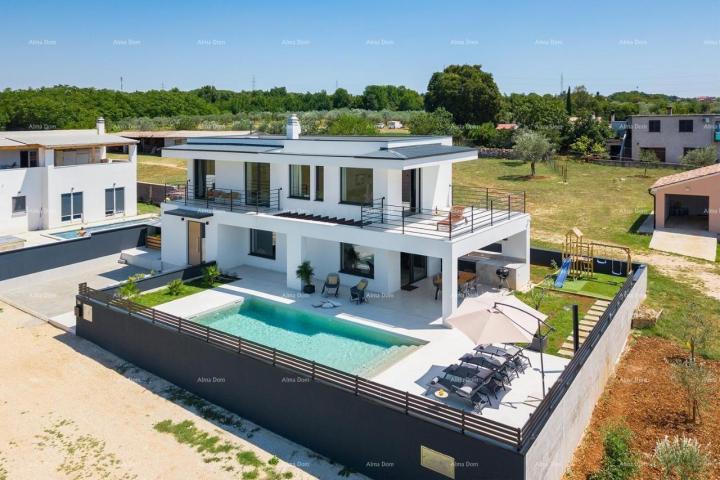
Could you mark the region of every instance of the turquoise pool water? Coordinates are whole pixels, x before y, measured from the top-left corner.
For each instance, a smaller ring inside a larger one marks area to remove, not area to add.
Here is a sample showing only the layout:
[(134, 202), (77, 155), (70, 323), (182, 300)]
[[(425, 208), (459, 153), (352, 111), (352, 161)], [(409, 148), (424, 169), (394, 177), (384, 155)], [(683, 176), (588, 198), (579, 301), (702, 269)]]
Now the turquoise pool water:
[[(142, 219), (140, 220), (131, 220), (109, 224), (96, 226), (86, 227), (85, 230), (89, 236), (90, 235), (95, 232), (110, 230), (135, 225), (139, 225), (147, 223), (151, 220), (149, 219)], [(78, 232), (80, 229), (79, 227), (75, 229), (53, 233), (51, 235), (64, 239), (71, 239), (78, 238)]]
[(422, 342), (376, 329), (283, 305), (251, 298), (235, 306), (193, 318), (197, 323), (311, 360), (353, 374), (371, 376), (386, 368), (417, 348)]

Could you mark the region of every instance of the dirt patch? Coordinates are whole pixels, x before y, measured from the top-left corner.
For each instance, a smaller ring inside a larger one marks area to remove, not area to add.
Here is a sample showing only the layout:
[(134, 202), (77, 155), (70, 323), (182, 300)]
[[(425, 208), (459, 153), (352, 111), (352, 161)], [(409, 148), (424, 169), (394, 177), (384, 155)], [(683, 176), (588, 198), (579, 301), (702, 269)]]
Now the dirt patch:
[[(651, 456), (657, 441), (667, 436), (683, 435), (695, 438), (708, 450), (715, 461), (713, 469), (705, 478), (720, 478), (720, 445), (717, 441), (717, 433), (720, 428), (720, 398), (713, 398), (700, 426), (689, 423), (685, 398), (671, 378), (671, 363), (681, 358), (687, 358), (687, 352), (667, 340), (642, 337), (632, 340), (632, 344), (619, 363), (616, 374), (608, 384), (600, 401), (596, 406), (585, 437), (575, 453), (574, 463), (565, 476), (565, 480), (585, 480), (588, 474), (598, 470), (602, 457), (602, 427), (615, 420), (623, 419), (634, 433), (633, 449), (641, 455), (642, 467), (640, 478), (645, 479), (660, 478), (660, 472), (651, 466)], [(709, 362), (705, 364), (714, 372), (716, 380), (720, 378), (720, 362)]]

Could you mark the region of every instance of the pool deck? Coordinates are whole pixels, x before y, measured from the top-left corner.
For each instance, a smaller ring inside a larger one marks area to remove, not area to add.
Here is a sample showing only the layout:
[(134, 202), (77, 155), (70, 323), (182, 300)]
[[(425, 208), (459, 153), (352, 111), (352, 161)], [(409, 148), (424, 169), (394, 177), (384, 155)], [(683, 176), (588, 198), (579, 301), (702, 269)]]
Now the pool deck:
[[(460, 332), (442, 325), (440, 300), (434, 301), (434, 289), (429, 278), (418, 282), (415, 290), (380, 296), (369, 293), (369, 302), (359, 305), (350, 302), (349, 287), (341, 287), (338, 297), (331, 296), (327, 298), (342, 304), (338, 307), (330, 309), (312, 307), (326, 298), (319, 293), (323, 283), (316, 281), (317, 293), (309, 295), (287, 288), (285, 274), (247, 266), (230, 269), (240, 280), (157, 306), (158, 310), (186, 318), (224, 307), (250, 296), (280, 303), (415, 338), (427, 343), (374, 376), (370, 380), (438, 401), (428, 390), (428, 383), (447, 366), (457, 362), (458, 358), (472, 350), (474, 344)], [(542, 393), (539, 353), (527, 351), (533, 367), (513, 380), (507, 392), (498, 392), (498, 398), (483, 410), (482, 415), (510, 426), (521, 427), (535, 408)], [(550, 388), (570, 360), (546, 354), (544, 358), (546, 389)], [(479, 294), (488, 297), (497, 297), (506, 294), (492, 288)], [(451, 399), (442, 402), (470, 411), (470, 406)]]

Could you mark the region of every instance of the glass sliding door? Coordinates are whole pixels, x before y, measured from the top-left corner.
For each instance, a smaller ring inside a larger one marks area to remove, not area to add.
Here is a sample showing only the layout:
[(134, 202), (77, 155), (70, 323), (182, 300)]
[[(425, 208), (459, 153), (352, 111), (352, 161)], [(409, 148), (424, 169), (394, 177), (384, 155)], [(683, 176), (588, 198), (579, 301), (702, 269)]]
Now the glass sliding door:
[(427, 274), (427, 257), (425, 256), (412, 254), (401, 252), (401, 286), (406, 286), (426, 278)]
[(246, 204), (250, 205), (269, 206), (270, 198), (270, 163), (245, 162), (245, 178)]
[(194, 194), (195, 198), (205, 198), (209, 188), (214, 188), (215, 178), (215, 160), (208, 160), (194, 159), (194, 180), (195, 184), (194, 189)]
[(402, 202), (405, 209), (405, 215), (413, 215), (421, 209), (420, 202), (421, 190), (420, 185), (421, 173), (420, 169), (414, 169), (410, 170), (404, 170), (402, 173)]

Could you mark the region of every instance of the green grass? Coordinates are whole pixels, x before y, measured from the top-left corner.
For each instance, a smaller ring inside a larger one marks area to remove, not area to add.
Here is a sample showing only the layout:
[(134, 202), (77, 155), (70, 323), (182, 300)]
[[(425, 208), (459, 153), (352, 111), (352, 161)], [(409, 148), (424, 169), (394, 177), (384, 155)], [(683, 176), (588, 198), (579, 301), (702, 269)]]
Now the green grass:
[(168, 293), (167, 287), (162, 288), (162, 289), (140, 295), (134, 298), (133, 301), (147, 307), (152, 307), (188, 296), (210, 288), (214, 288), (223, 284), (227, 281), (216, 281), (213, 285), (209, 285), (202, 279), (196, 279), (189, 282), (186, 282), (183, 289), (179, 295), (172, 295)]
[(599, 273), (594, 273), (593, 277), (587, 278), (572, 279), (568, 278), (560, 289), (552, 288), (555, 290), (582, 295), (604, 300), (612, 300), (622, 286), (627, 278)]
[[(161, 184), (168, 183), (172, 183), (176, 184), (185, 182), (187, 177), (186, 172), (186, 159), (168, 158), (151, 155), (138, 154), (137, 157), (137, 178), (138, 182), (157, 183)], [(108, 158), (126, 159), (128, 155), (108, 153)]]
[(546, 164), (538, 164), (536, 179), (529, 179), (530, 166), (520, 161), (498, 159), (482, 159), (478, 161), (455, 163), (453, 173), (455, 185), (520, 190), (527, 192), (527, 209), (532, 215), (533, 240), (557, 242), (573, 226), (580, 228), (589, 240), (609, 242), (623, 245), (638, 250), (648, 250), (650, 237), (633, 233), (644, 216), (649, 214), (653, 207), (652, 198), (647, 191), (657, 178), (678, 172), (672, 169), (649, 169), (646, 178), (643, 169), (604, 166), (572, 161), (568, 162), (568, 183), (564, 185), (560, 176)]
[(160, 215), (160, 207), (156, 205), (148, 203), (141, 202), (137, 202), (137, 211), (138, 215), (149, 214), (153, 214)]
[[(186, 444), (194, 448), (201, 453), (205, 452), (213, 454), (222, 453), (226, 453), (236, 448), (228, 442), (221, 442), (219, 436), (212, 436), (208, 433), (200, 430), (196, 427), (192, 421), (188, 420), (178, 423), (174, 423), (170, 420), (165, 420), (158, 423), (153, 427), (159, 432), (172, 434), (179, 443)], [(242, 454), (249, 453), (254, 455), (254, 452), (241, 452)]]

